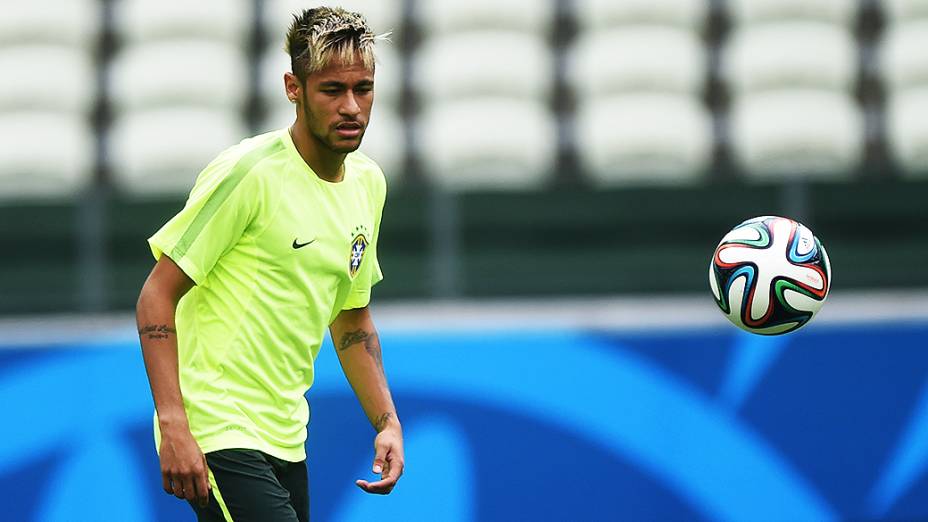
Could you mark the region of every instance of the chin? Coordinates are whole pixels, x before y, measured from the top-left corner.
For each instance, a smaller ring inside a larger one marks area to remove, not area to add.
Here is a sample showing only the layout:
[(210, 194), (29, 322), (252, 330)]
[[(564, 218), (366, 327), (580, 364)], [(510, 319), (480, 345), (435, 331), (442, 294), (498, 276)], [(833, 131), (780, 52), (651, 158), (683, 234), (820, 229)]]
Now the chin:
[(330, 143), (330, 149), (335, 152), (340, 153), (350, 153), (356, 151), (360, 147), (361, 143), (361, 139), (348, 141), (346, 140), (340, 140), (334, 143)]

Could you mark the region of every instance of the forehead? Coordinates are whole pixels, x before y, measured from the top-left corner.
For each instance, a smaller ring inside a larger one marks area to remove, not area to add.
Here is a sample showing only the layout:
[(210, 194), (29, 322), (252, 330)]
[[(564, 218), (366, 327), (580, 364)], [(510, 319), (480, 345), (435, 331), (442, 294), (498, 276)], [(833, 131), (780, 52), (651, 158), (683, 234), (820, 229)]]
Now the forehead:
[(372, 81), (374, 76), (374, 71), (366, 66), (360, 61), (349, 63), (336, 61), (309, 75), (306, 80), (313, 83), (336, 82), (352, 84), (367, 80)]

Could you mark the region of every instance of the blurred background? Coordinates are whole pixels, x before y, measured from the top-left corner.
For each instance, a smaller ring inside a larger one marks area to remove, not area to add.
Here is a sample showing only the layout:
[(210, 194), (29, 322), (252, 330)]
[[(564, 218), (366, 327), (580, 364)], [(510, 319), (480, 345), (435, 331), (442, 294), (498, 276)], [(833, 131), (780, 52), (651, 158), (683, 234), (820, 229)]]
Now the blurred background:
[[(310, 441), (314, 517), (327, 520), (474, 520), (928, 520), (928, 355), (928, 35), (928, 0), (345, 0), (336, 4), (364, 13), (376, 32), (392, 31), (392, 43), (379, 46), (374, 115), (361, 149), (383, 166), (390, 186), (379, 248), (385, 278), (375, 292), (389, 373), (407, 430), (410, 471), (397, 495), (373, 500), (353, 491), (352, 479), (368, 466), (370, 433), (329, 352), (320, 357)], [(1, 0), (0, 46), (0, 396), (9, 411), (0, 451), (3, 502), (16, 520), (188, 520), (187, 508), (161, 493), (150, 438), (151, 401), (133, 334), (132, 308), (153, 262), (145, 240), (181, 207), (197, 173), (221, 150), (251, 135), (289, 125), (294, 117), (281, 83), (289, 64), (282, 42), (292, 12), (317, 4), (290, 0), (58, 0), (54, 3)], [(814, 324), (785, 338), (758, 338), (737, 332), (714, 310), (706, 279), (708, 260), (721, 236), (745, 218), (781, 214), (808, 224), (828, 249), (835, 275), (834, 293)], [(104, 469), (117, 495), (85, 490)]]

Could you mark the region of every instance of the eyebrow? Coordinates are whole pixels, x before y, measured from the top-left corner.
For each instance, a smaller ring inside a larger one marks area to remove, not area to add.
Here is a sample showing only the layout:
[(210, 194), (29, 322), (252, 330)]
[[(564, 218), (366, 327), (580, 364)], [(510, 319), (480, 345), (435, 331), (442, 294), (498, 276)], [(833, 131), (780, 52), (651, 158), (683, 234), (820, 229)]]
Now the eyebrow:
[[(343, 88), (347, 87), (347, 83), (333, 80), (326, 81), (320, 82), (319, 87), (322, 88)], [(354, 86), (366, 86), (373, 85), (373, 80), (368, 79), (364, 79), (357, 82)]]

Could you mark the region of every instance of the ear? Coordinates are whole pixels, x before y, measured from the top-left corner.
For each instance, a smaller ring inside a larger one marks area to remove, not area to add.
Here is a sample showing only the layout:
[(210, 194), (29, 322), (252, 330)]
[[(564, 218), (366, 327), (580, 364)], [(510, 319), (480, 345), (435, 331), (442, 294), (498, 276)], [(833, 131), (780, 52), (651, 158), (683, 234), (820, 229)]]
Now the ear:
[(302, 97), (303, 86), (297, 77), (292, 72), (286, 72), (284, 75), (285, 92), (287, 97), (291, 103), (297, 103)]

